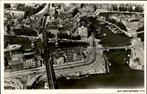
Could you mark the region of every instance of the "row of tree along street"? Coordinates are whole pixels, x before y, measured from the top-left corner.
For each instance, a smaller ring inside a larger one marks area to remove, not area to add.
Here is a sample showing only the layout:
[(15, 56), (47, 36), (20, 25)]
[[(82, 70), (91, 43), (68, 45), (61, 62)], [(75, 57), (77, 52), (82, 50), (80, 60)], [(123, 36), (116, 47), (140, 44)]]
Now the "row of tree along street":
[(112, 5), (112, 8), (109, 10), (114, 11), (122, 11), (135, 12), (143, 12), (144, 10), (142, 5), (140, 5), (132, 6), (128, 4), (124, 5), (126, 4), (122, 4), (120, 5)]

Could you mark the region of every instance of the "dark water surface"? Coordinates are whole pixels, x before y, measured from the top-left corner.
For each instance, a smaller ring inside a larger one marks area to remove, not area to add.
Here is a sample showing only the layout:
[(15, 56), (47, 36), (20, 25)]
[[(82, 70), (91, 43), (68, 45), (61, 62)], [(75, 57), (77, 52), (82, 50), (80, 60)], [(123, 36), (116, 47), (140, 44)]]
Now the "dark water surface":
[[(109, 74), (98, 74), (92, 75), (88, 77), (80, 79), (72, 79), (68, 80), (65, 78), (61, 78), (57, 80), (58, 89), (91, 89), (108, 88), (142, 88), (144, 85), (144, 72), (142, 71), (138, 71), (132, 70), (132, 71), (121, 73), (116, 73), (118, 74), (113, 73)], [(45, 82), (43, 81), (39, 83), (35, 89), (44, 89), (44, 84)]]
[(58, 86), (59, 88), (66, 89), (77, 89), (100, 88), (136, 88), (143, 87), (144, 85), (144, 72), (142, 71), (136, 70), (132, 70), (126, 62), (129, 61), (128, 53), (129, 55), (131, 52), (130, 50), (126, 50), (122, 49), (120, 50), (110, 50), (109, 52), (105, 51), (104, 50), (104, 54), (108, 57), (109, 62), (111, 62), (111, 66), (109, 67), (110, 69), (110, 73), (106, 74), (98, 74), (92, 75), (86, 78), (78, 79), (74, 79), (66, 80), (65, 78), (61, 78), (57, 80)]
[(58, 86), (59, 88), (64, 89), (85, 89), (102, 88), (134, 88), (143, 87), (144, 81), (144, 72), (142, 71), (130, 71), (128, 72), (120, 73), (114, 74), (116, 73), (106, 74), (102, 74), (92, 75), (86, 78), (81, 79), (77, 79), (67, 80), (63, 78), (57, 80)]
[[(130, 50), (126, 51), (127, 50), (111, 50), (108, 52), (104, 52), (104, 53), (108, 58), (109, 56), (109, 61), (111, 62), (110, 73), (106, 74), (99, 74), (91, 75), (87, 77), (79, 79), (71, 79), (61, 78), (57, 79), (57, 83), (58, 89), (87, 89), (104, 88), (139, 88), (144, 86), (144, 71), (134, 70), (133, 70), (130, 68), (129, 68), (128, 64), (125, 63), (128, 58), (127, 56), (130, 52)], [(38, 84), (36, 88), (43, 89), (44, 87), (44, 82), (43, 81)]]

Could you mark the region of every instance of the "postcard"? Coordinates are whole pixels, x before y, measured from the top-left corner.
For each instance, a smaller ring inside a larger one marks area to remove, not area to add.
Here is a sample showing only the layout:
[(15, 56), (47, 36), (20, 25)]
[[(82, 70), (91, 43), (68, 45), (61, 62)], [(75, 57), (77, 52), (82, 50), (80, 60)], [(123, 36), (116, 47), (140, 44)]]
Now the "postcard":
[(145, 94), (146, 90), (146, 25), (146, 21), (147, 1), (83, 1), (23, 1), (19, 1), (1, 1), (1, 72), (1, 89), (4, 94), (44, 94), (48, 93), (55, 94), (109, 94)]

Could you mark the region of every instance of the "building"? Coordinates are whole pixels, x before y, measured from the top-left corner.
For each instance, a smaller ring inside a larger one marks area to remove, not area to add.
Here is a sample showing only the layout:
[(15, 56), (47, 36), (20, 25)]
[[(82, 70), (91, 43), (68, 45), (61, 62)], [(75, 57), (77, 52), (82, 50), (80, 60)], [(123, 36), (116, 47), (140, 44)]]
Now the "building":
[(13, 10), (5, 10), (5, 14), (10, 14), (12, 18), (13, 17), (23, 17), (25, 13), (25, 11), (21, 11)]
[(23, 54), (18, 51), (19, 50), (20, 50), (22, 46), (17, 44), (12, 44), (14, 45), (9, 45), (4, 49), (4, 53), (5, 65), (5, 69), (9, 69), (9, 71), (16, 71), (24, 69), (23, 62)]
[(132, 50), (130, 60), (129, 66), (133, 69), (140, 70), (144, 70), (144, 46), (140, 39), (138, 38), (134, 38), (136, 39), (132, 39), (131, 43), (132, 41), (132, 46), (133, 46), (135, 47), (130, 50)]
[(82, 38), (87, 38), (88, 36), (88, 31), (87, 27), (84, 27), (83, 25), (80, 27), (78, 27), (78, 33), (81, 37)]

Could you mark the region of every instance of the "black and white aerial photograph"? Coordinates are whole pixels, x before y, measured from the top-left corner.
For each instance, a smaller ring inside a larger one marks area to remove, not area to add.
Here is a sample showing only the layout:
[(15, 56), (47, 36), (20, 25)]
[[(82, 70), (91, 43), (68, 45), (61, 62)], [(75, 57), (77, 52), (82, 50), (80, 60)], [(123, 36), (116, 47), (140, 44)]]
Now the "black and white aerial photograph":
[(32, 89), (36, 90), (41, 89), (45, 90), (52, 89), (98, 89), (116, 89), (121, 88), (125, 89), (144, 88), (144, 56), (144, 3), (84, 3), (36, 3), (3, 3), (4, 7), (3, 11), (4, 17), (3, 16), (4, 32), (3, 34), (4, 38), (4, 55), (3, 59), (4, 67), (4, 90), (28, 90)]

